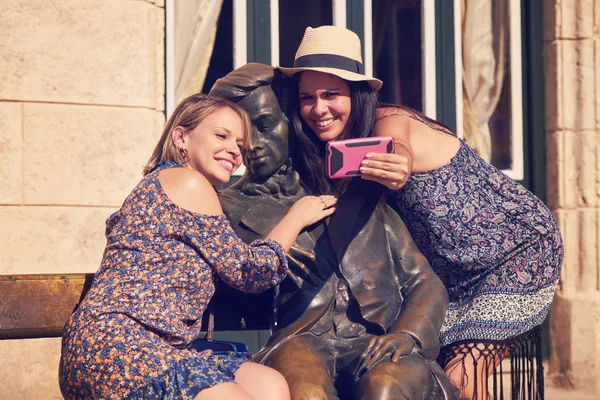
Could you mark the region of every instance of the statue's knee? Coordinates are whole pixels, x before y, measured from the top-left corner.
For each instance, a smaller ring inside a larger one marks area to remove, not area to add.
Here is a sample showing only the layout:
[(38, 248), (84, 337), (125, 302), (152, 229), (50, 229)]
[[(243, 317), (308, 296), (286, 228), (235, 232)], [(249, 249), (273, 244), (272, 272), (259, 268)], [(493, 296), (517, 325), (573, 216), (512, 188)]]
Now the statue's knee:
[(362, 400), (371, 400), (404, 399), (423, 398), (429, 394), (433, 388), (433, 377), (426, 362), (419, 356), (414, 357), (410, 356), (402, 359), (396, 364), (389, 362), (381, 362), (365, 374), (360, 380), (358, 384), (358, 398)]
[(290, 385), (290, 394), (292, 400), (328, 400), (337, 399), (333, 385), (329, 386), (325, 386), (314, 383), (309, 382), (305, 382), (299, 383), (300, 382)]

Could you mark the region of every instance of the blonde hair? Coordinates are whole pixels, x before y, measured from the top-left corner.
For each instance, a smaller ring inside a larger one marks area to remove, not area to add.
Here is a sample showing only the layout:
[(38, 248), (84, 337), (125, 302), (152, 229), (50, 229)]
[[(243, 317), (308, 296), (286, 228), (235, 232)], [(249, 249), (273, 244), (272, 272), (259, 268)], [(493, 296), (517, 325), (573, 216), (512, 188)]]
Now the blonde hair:
[(186, 161), (185, 156), (181, 154), (172, 139), (172, 132), (177, 127), (181, 127), (187, 132), (194, 130), (207, 116), (215, 112), (224, 108), (229, 108), (239, 116), (242, 121), (244, 138), (244, 143), (248, 137), (251, 128), (251, 124), (247, 114), (242, 108), (226, 99), (214, 96), (203, 94), (194, 94), (181, 101), (176, 108), (167, 122), (160, 138), (149, 160), (143, 170), (143, 175), (148, 174), (161, 160), (169, 160), (180, 164)]

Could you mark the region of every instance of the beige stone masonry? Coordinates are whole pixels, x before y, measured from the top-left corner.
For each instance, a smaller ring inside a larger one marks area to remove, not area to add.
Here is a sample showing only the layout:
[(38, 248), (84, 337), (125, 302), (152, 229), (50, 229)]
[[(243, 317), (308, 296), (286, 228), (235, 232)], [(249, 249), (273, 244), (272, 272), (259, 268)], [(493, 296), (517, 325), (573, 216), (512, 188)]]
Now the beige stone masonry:
[(598, 148), (597, 141), (597, 136), (595, 131), (591, 130), (590, 131), (564, 132), (564, 163), (563, 167), (565, 172), (564, 177), (564, 195), (565, 201), (559, 207), (569, 209), (575, 207), (596, 207), (598, 203), (596, 190), (599, 165), (596, 160)]
[(165, 0), (145, 0), (143, 1), (147, 1), (151, 3), (156, 4), (156, 6), (165, 8)]
[(551, 357), (549, 370), (547, 375), (549, 384), (557, 386), (582, 390), (588, 393), (600, 393), (600, 342), (600, 292), (584, 293), (565, 296), (559, 292), (555, 297), (551, 312), (551, 319), (563, 322), (559, 324), (551, 324), (550, 335), (552, 339), (551, 344)]
[(0, 393), (3, 399), (12, 400), (63, 400), (58, 384), (58, 368), (60, 356), (60, 338), (46, 339), (8, 340), (0, 340), (0, 353), (2, 360), (2, 379), (0, 379)]
[[(155, 25), (154, 36), (155, 84), (155, 94), (156, 110), (165, 112), (165, 65), (164, 61), (165, 49), (165, 18), (164, 9), (157, 9), (154, 13), (154, 27)], [(164, 8), (164, 2), (159, 6)]]
[(594, 2), (595, 6), (594, 15), (595, 16), (594, 21), (594, 32), (596, 36), (600, 36), (600, 4), (599, 0)]
[(556, 213), (564, 242), (565, 254), (561, 277), (560, 293), (568, 295), (585, 292), (593, 292), (598, 290), (598, 269), (592, 267), (598, 264), (598, 210), (593, 208), (570, 210), (561, 210)]
[(21, 121), (22, 108), (21, 104), (15, 103), (0, 102), (0, 200), (0, 204), (21, 204), (23, 200), (22, 191), (22, 119)]
[[(0, 217), (0, 274), (65, 273), (95, 272), (99, 266), (105, 246), (105, 221), (118, 207), (141, 178), (141, 170), (151, 153), (164, 124), (164, 39), (164, 0), (116, 0), (86, 1), (6, 0), (0, 13)], [(60, 339), (0, 340), (0, 399), (23, 400), (35, 399), (52, 400), (62, 399), (58, 385), (58, 366), (60, 354)]]
[(565, 245), (565, 257), (559, 287), (550, 316), (550, 333), (551, 355), (548, 384), (600, 394), (600, 253), (600, 81), (600, 0), (547, 0), (544, 4), (544, 31), (546, 130), (548, 200), (559, 222)]
[(594, 27), (598, 26), (595, 16), (594, 8), (598, 9), (598, 0), (544, 0), (545, 23), (544, 26), (544, 41), (551, 41), (557, 39), (574, 39), (589, 38), (593, 37), (596, 32)]
[[(596, 89), (595, 93), (596, 113), (596, 132), (600, 132), (600, 31), (598, 35), (594, 41), (594, 61), (596, 66), (595, 70), (596, 78)], [(598, 14), (600, 14), (600, 1), (597, 2), (598, 6), (596, 8)], [(597, 28), (600, 29), (600, 26)]]
[(546, 157), (549, 161), (547, 164), (546, 179), (547, 205), (552, 210), (557, 210), (560, 204), (564, 204), (565, 200), (564, 181), (565, 172), (564, 165), (564, 134), (561, 132), (551, 132), (546, 135)]
[(545, 87), (546, 93), (553, 93), (558, 92), (562, 94), (556, 97), (550, 96), (546, 104), (546, 129), (551, 131), (562, 130), (595, 130), (596, 125), (595, 84), (596, 80), (595, 61), (595, 40), (591, 39), (584, 40), (551, 42), (547, 44), (544, 52), (547, 63)]
[(546, 146), (548, 159), (553, 161), (548, 164), (547, 177), (547, 190), (550, 194), (548, 202), (551, 209), (572, 209), (582, 207), (596, 206), (598, 202), (597, 191), (597, 178), (600, 174), (596, 167), (596, 160), (598, 156), (597, 136), (595, 131), (584, 131), (580, 132), (566, 131), (548, 133)]
[(156, 25), (158, 15), (163, 15), (164, 10), (148, 2), (136, 1), (96, 1), (66, 0), (49, 3), (45, 0), (11, 0), (8, 4), (4, 4), (0, 16), (0, 50), (3, 60), (0, 70), (0, 100), (28, 100), (51, 102), (120, 105), (155, 108), (157, 94), (157, 66), (157, 62), (162, 66), (163, 53), (157, 54), (156, 38), (162, 34), (161, 27)]
[(119, 206), (142, 176), (141, 172), (155, 145), (164, 122), (164, 114), (153, 110), (90, 106), (39, 104), (25, 104), (24, 109), (24, 166), (23, 179), (25, 204), (91, 205), (98, 206)]
[(88, 207), (51, 207), (15, 206), (13, 207), (0, 207), (0, 241), (2, 248), (0, 255), (0, 274), (69, 273), (94, 272), (98, 269), (106, 242), (104, 232), (106, 219), (118, 208)]
[[(562, 46), (557, 42), (549, 42), (544, 45), (543, 51), (544, 59), (544, 69), (545, 77), (544, 81), (545, 89), (545, 93), (554, 93), (562, 90), (563, 84), (561, 77), (562, 73), (562, 65), (559, 61), (562, 56)], [(546, 96), (545, 107), (545, 127), (546, 131), (558, 131), (559, 127), (565, 125), (558, 119), (562, 116), (559, 112), (559, 98), (556, 96)]]

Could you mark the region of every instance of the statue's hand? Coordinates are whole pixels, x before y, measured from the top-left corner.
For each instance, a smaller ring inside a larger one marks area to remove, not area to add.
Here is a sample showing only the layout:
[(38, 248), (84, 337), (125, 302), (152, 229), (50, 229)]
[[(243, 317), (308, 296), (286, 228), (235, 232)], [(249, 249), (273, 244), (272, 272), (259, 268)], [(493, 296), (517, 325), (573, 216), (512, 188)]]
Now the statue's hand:
[(295, 283), (298, 288), (302, 287), (301, 283), (303, 280), (307, 281), (313, 285), (317, 285), (319, 281), (319, 275), (317, 270), (316, 272), (316, 257), (314, 252), (302, 249), (295, 244), (293, 244), (287, 254), (289, 268), (288, 273), (288, 277)]
[(416, 346), (414, 339), (409, 335), (405, 333), (392, 333), (372, 338), (366, 348), (360, 356), (360, 360), (354, 372), (355, 381), (358, 381), (363, 374), (382, 361), (389, 361), (395, 364), (402, 357), (411, 354)]

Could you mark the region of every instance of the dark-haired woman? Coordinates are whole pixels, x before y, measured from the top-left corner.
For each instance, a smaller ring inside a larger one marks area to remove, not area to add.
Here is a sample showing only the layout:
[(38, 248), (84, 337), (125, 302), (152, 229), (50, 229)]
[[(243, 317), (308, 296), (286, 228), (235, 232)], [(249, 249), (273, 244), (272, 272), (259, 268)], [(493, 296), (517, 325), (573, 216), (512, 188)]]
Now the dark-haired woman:
[(402, 106), (385, 106), (377, 103), (377, 91), (383, 82), (365, 75), (362, 70), (360, 41), (352, 31), (332, 26), (307, 29), (296, 54), (294, 68), (279, 68), (286, 75), (293, 78), (297, 92), (290, 110), (291, 123), (301, 148), (296, 159), (296, 168), (310, 193), (343, 193), (349, 180), (327, 180), (325, 160), (325, 145), (327, 141), (374, 136), (392, 136), (396, 144), (395, 154), (368, 154), (361, 164), (362, 178), (378, 182), (388, 188), (387, 201), (401, 216), (418, 246), (445, 285), (450, 297), (450, 305), (439, 335), (442, 348), (439, 360), (453, 383), (460, 389), (462, 398), (487, 399), (487, 378), (508, 352), (507, 342), (542, 323), (548, 312), (560, 274), (563, 257), (563, 246), (557, 222), (547, 207), (533, 194), (479, 157), (471, 148), (442, 125)]

